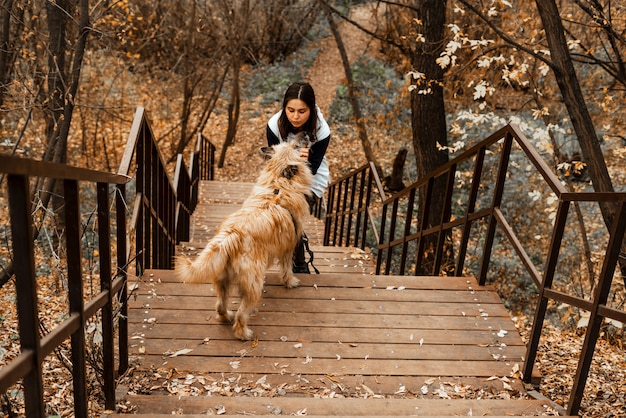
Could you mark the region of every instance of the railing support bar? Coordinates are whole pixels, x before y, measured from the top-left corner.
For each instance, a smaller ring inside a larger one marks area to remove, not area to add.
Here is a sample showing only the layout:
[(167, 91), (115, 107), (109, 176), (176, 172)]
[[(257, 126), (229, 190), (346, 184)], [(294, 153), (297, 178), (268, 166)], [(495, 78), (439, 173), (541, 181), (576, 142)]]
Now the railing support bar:
[(545, 295), (545, 290), (551, 288), (558, 259), (559, 251), (566, 223), (569, 206), (569, 201), (560, 201), (558, 207), (555, 222), (555, 226), (552, 235), (548, 257), (544, 270), (544, 274), (539, 289), (539, 298), (538, 307), (536, 310), (529, 341), (527, 345), (527, 350), (523, 373), (523, 380), (528, 383), (531, 378), (545, 316), (549, 298)]
[(581, 352), (582, 357), (578, 364), (570, 399), (568, 403), (568, 414), (573, 415), (577, 415), (579, 410), (583, 395), (596, 344), (604, 318), (599, 312), (599, 308), (606, 305), (611, 286), (613, 276), (616, 267), (621, 245), (626, 229), (626, 204), (621, 201), (615, 214), (605, 257), (599, 279), (599, 283), (596, 289), (593, 301), (593, 309), (590, 313), (589, 324), (586, 331), (585, 338)]
[[(513, 138), (511, 134), (507, 131), (504, 141), (502, 153), (498, 170), (496, 184), (493, 195), (492, 208), (499, 207), (501, 203), (504, 187), (509, 159), (512, 146)], [(489, 217), (488, 226), (481, 262), (480, 271), (478, 280), (480, 285), (484, 285), (486, 282), (488, 268), (496, 230), (497, 222), (494, 212)]]
[(20, 332), (21, 352), (33, 352), (32, 360), (28, 366), (29, 372), (23, 376), (25, 412), (27, 417), (46, 417), (43, 400), (42, 359), (40, 343), (36, 280), (34, 260), (31, 208), (28, 177), (24, 176), (10, 175), (7, 178), (13, 248), (14, 257), (20, 260), (15, 266), (18, 320)]
[(81, 235), (80, 205), (78, 187), (78, 182), (74, 180), (64, 180), (64, 188), (67, 262), (68, 276), (68, 290), (70, 315), (77, 315), (80, 323), (76, 330), (71, 334), (71, 349), (74, 403), (74, 413), (76, 417), (88, 417), (86, 370), (86, 362), (85, 358), (86, 346), (84, 328), (84, 308), (82, 274)]
[(118, 346), (119, 360), (118, 375), (122, 374), (127, 370), (129, 365), (128, 358), (128, 315), (127, 292), (127, 274), (129, 255), (128, 237), (126, 227), (126, 212), (127, 208), (126, 199), (126, 185), (123, 184), (116, 187), (116, 220), (117, 242), (117, 277), (121, 279), (123, 284), (118, 296), (118, 300), (120, 304), (120, 313), (118, 319)]
[(483, 169), (486, 147), (481, 147), (478, 151), (472, 177), (472, 183), (469, 196), (467, 208), (462, 230), (461, 242), (459, 246), (459, 250), (455, 272), (455, 276), (459, 276), (463, 274), (463, 271), (472, 224), (470, 220), (470, 215), (474, 213), (478, 196), (479, 187)]
[(110, 227), (109, 192), (107, 183), (97, 183), (98, 216), (99, 257), (100, 267), (100, 283), (101, 291), (107, 293), (107, 301), (102, 310), (103, 362), (103, 387), (106, 409), (115, 410), (115, 383), (114, 350), (115, 345), (113, 317), (113, 300), (111, 292), (112, 282)]

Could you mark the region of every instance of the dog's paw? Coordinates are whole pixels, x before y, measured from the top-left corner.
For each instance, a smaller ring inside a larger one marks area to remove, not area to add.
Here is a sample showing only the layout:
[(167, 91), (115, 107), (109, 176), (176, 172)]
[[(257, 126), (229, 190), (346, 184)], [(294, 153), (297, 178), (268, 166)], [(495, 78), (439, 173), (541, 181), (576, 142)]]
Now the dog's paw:
[(285, 282), (285, 286), (289, 289), (298, 287), (300, 284), (300, 280), (296, 277), (292, 275), (291, 277), (287, 278)]
[(236, 323), (233, 327), (234, 333), (236, 337), (244, 341), (254, 340), (254, 332), (249, 327), (245, 326), (241, 326), (240, 324)]
[(218, 320), (223, 323), (232, 323), (234, 319), (234, 313), (231, 311), (229, 310), (224, 313), (218, 312)]

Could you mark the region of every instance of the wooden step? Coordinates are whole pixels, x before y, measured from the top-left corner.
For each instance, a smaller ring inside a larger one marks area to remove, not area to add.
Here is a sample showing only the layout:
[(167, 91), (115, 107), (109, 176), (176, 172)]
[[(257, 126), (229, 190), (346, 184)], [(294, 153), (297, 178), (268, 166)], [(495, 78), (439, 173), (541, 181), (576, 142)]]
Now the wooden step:
[[(492, 286), (478, 286), (473, 278), (385, 276), (337, 273), (301, 275), (302, 283), (298, 289), (285, 289), (274, 272), (267, 273), (263, 297), (250, 324), (257, 336), (257, 340), (242, 342), (234, 337), (230, 326), (218, 323), (214, 311), (215, 298), (210, 284), (182, 285), (172, 271), (152, 270), (131, 286), (129, 321), (131, 361), (133, 370), (124, 383), (130, 388), (120, 396), (132, 404), (139, 399), (132, 394), (151, 388), (152, 400), (171, 392), (187, 394), (191, 391), (211, 391), (218, 399), (258, 395), (304, 398), (329, 396), (332, 392), (350, 399), (361, 397), (393, 397), (399, 394), (414, 397), (438, 397), (442, 393), (456, 394), (460, 391), (494, 393), (515, 397), (524, 396), (525, 390), (518, 375), (525, 355), (525, 346)], [(328, 416), (332, 410), (308, 413)], [(457, 413), (461, 407), (456, 403), (450, 415)], [(258, 406), (252, 406), (244, 412), (257, 411)], [(233, 298), (233, 309), (237, 308), (238, 300)], [(393, 411), (392, 416), (403, 415), (398, 411)], [(172, 396), (165, 403), (177, 401)], [(371, 415), (386, 414), (379, 410)]]
[[(124, 401), (133, 412), (139, 414), (149, 414), (154, 417), (164, 416), (197, 414), (199, 416), (222, 414), (222, 416), (261, 415), (299, 415), (327, 417), (332, 416), (377, 416), (384, 417), (417, 416), (443, 417), (456, 416), (524, 417), (529, 416), (546, 415), (554, 411), (548, 402), (541, 400), (524, 399), (490, 400), (440, 399), (348, 398), (323, 398), (278, 396), (270, 398), (249, 396), (228, 397), (203, 395), (199, 396), (168, 396), (137, 395), (127, 397)], [(112, 414), (114, 418), (123, 414)]]
[[(311, 245), (310, 248), (314, 254), (313, 258), (314, 266), (318, 268), (322, 275), (343, 273), (346, 274), (355, 274), (361, 276), (368, 275), (372, 275), (375, 270), (374, 260), (372, 254), (368, 251), (364, 251), (358, 248), (350, 247), (327, 247), (316, 245)], [(205, 242), (181, 242), (176, 251), (177, 255), (183, 255), (189, 257), (194, 257), (205, 247)], [(277, 266), (270, 266), (267, 272), (272, 273), (277, 272)], [(310, 255), (306, 254), (306, 260), (310, 259)]]
[[(196, 245), (203, 245), (213, 237), (217, 228), (226, 216), (241, 208), (242, 203), (251, 194), (254, 183), (234, 182), (201, 181), (200, 185), (199, 200), (194, 212), (190, 232), (191, 241)], [(321, 245), (323, 240), (324, 230), (324, 223), (310, 215), (305, 221), (304, 229), (312, 244)]]
[[(199, 245), (203, 245), (213, 237), (218, 227), (226, 216), (238, 210), (241, 206), (240, 204), (235, 205), (227, 204), (222, 205), (211, 205), (206, 208), (199, 206), (195, 210), (190, 231), (190, 240)], [(316, 245), (323, 245), (324, 225), (322, 221), (312, 216), (308, 216), (304, 221), (304, 230), (311, 244)]]
[[(290, 290), (281, 285), (274, 265), (266, 272), (263, 296), (249, 324), (257, 336), (252, 342), (235, 339), (230, 325), (218, 323), (214, 310), (216, 300), (211, 284), (182, 284), (171, 270), (149, 270), (130, 285), (129, 320), (131, 370), (120, 379), (117, 396), (119, 412), (155, 417), (183, 414), (190, 416), (292, 415), (327, 416), (518, 416), (555, 415), (549, 401), (530, 398), (520, 376), (527, 348), (492, 286), (479, 286), (473, 277), (376, 276), (373, 255), (360, 249), (322, 246), (324, 224), (311, 216), (305, 226), (320, 274), (299, 275), (301, 286)], [(193, 257), (204, 247), (224, 217), (238, 209), (253, 187), (250, 183), (202, 182), (200, 202), (193, 216), (191, 240), (178, 246), (177, 253)], [(237, 310), (239, 302), (236, 291), (230, 309)]]
[(212, 204), (216, 205), (223, 204), (240, 204), (249, 196), (252, 191), (254, 184), (249, 182), (231, 182), (209, 181), (201, 181), (199, 189), (199, 204)]

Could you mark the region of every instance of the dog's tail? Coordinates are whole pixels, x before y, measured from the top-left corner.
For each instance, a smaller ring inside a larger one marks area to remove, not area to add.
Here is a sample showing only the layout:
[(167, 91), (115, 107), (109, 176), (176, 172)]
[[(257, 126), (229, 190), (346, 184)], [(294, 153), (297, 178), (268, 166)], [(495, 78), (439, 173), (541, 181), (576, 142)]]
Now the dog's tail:
[(228, 244), (224, 241), (229, 241), (229, 236), (224, 240), (212, 240), (207, 246), (193, 261), (186, 257), (182, 256), (176, 257), (175, 268), (175, 274), (185, 283), (210, 283), (217, 277), (219, 273), (225, 270), (229, 259), (228, 250)]

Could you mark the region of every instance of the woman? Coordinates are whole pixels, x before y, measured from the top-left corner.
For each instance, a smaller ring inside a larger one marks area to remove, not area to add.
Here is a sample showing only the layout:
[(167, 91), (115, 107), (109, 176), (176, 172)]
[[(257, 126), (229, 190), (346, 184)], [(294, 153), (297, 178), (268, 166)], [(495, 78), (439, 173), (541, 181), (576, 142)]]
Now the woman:
[[(268, 145), (272, 146), (284, 141), (289, 140), (299, 132), (304, 131), (310, 135), (313, 145), (309, 148), (302, 148), (301, 157), (307, 159), (313, 175), (313, 183), (310, 188), (315, 198), (309, 200), (310, 207), (314, 205), (317, 200), (322, 198), (330, 179), (329, 167), (325, 155), (330, 139), (330, 129), (316, 103), (314, 90), (308, 82), (297, 82), (290, 85), (285, 93), (281, 110), (271, 117), (267, 126), (267, 137)], [(301, 238), (294, 251), (293, 273), (309, 273), (308, 265), (305, 260), (304, 247), (304, 240)]]

